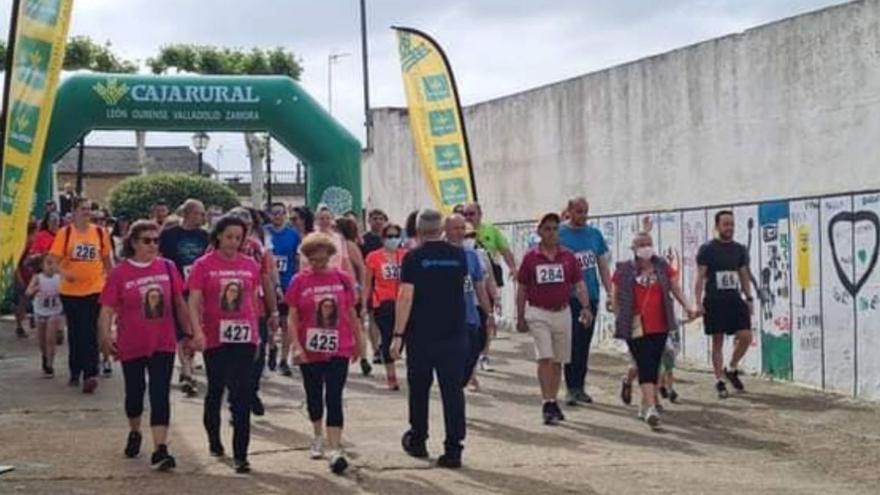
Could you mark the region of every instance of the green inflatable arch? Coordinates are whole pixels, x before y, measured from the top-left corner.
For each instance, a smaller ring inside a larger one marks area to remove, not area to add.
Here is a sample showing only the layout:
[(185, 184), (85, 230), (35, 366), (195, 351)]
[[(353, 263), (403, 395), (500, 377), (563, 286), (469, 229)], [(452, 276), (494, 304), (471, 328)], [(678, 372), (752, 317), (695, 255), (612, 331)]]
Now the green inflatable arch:
[(280, 76), (151, 76), (89, 73), (71, 76), (59, 88), (37, 187), (38, 210), (53, 193), (52, 165), (84, 136), (94, 130), (195, 131), (267, 132), (309, 167), (307, 190), (309, 206), (324, 202), (340, 213), (349, 210), (361, 211), (360, 143), (292, 79)]

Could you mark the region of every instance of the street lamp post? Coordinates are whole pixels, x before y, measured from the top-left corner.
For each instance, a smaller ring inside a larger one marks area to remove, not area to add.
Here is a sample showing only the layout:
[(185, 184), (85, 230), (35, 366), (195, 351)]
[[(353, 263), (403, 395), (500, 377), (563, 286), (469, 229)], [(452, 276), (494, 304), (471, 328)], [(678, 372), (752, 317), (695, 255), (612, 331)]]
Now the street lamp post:
[(203, 154), (209, 145), (210, 137), (204, 132), (198, 132), (192, 135), (192, 139), (193, 147), (197, 153), (198, 157), (198, 175), (203, 177)]
[(328, 113), (332, 114), (332, 70), (333, 66), (339, 59), (350, 56), (350, 53), (332, 53), (328, 55)]

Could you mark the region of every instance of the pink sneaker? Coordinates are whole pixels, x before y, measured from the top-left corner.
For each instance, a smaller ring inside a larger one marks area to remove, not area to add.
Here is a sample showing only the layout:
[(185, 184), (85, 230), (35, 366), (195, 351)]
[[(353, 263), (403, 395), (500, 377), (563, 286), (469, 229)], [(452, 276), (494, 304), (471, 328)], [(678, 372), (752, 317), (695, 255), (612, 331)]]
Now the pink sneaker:
[(98, 382), (95, 377), (91, 377), (84, 380), (83, 386), (83, 393), (88, 394), (93, 394), (98, 386)]

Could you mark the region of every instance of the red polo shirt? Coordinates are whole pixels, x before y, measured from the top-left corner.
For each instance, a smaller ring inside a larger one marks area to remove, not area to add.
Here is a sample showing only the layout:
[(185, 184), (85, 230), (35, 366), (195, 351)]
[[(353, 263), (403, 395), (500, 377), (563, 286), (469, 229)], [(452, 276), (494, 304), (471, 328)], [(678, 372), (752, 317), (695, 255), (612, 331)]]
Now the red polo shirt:
[(523, 259), (518, 274), (518, 280), (526, 289), (528, 305), (548, 310), (557, 311), (567, 307), (572, 293), (572, 289), (581, 279), (581, 272), (576, 258), (572, 252), (560, 246), (555, 258), (550, 259), (536, 247), (530, 250)]

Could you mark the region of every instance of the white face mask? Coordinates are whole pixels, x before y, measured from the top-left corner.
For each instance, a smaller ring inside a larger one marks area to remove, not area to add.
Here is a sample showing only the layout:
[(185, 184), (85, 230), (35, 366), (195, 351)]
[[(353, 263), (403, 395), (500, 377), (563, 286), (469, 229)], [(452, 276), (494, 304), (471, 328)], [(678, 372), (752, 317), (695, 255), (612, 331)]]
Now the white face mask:
[(396, 249), (400, 246), (401, 240), (400, 238), (386, 238), (383, 242), (386, 249), (392, 250)]
[(654, 255), (654, 250), (652, 246), (644, 246), (636, 249), (635, 253), (638, 259), (646, 260), (651, 259)]
[(463, 246), (465, 249), (472, 250), (476, 248), (476, 239), (467, 238), (463, 240)]

